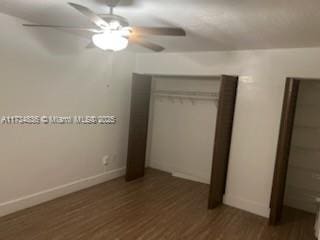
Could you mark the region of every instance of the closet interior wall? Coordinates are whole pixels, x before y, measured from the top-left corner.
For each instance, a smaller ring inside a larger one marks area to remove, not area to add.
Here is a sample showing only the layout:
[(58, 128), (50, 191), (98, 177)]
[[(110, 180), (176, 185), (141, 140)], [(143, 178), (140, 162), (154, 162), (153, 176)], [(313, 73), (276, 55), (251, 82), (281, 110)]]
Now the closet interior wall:
[(150, 167), (172, 173), (175, 176), (209, 184), (210, 182), (213, 151), (218, 101), (221, 77), (201, 77), (153, 76), (152, 83), (152, 90), (149, 114), (149, 122), (146, 165)]
[(316, 206), (315, 201), (316, 197), (320, 197), (320, 82), (315, 80), (308, 80), (304, 81), (301, 81), (297, 104), (292, 140), (288, 169), (286, 185), (285, 201), (285, 205), (310, 212), (316, 213)]

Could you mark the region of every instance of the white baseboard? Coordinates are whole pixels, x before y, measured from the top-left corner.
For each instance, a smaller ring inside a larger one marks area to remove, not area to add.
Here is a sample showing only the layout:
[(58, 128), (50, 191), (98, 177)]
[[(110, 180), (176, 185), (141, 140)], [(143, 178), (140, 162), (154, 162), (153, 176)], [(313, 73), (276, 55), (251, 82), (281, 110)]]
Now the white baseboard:
[(121, 168), (119, 169), (111, 170), (102, 174), (97, 175), (82, 179), (66, 184), (62, 185), (49, 189), (17, 199), (2, 203), (0, 203), (0, 217), (24, 209), (46, 202), (68, 194), (85, 189), (98, 184), (123, 176), (125, 172), (125, 168)]
[(149, 167), (152, 168), (166, 172), (167, 172), (171, 173), (173, 168), (172, 166), (160, 163), (154, 161), (150, 161), (149, 163)]
[(173, 171), (172, 176), (185, 179), (193, 181), (202, 183), (207, 184), (209, 184), (211, 180), (203, 178), (187, 174), (179, 172), (174, 172)]
[(224, 203), (227, 205), (247, 211), (254, 214), (268, 218), (269, 218), (270, 210), (269, 206), (265, 206), (261, 204), (248, 200), (236, 197), (229, 194), (225, 194), (224, 199)]
[(210, 180), (208, 179), (203, 178), (180, 172), (177, 171), (176, 172), (174, 167), (170, 165), (163, 164), (155, 161), (150, 161), (149, 166), (151, 168), (152, 168), (166, 172), (171, 173), (172, 175), (172, 176), (189, 180), (203, 183), (208, 184), (209, 184)]

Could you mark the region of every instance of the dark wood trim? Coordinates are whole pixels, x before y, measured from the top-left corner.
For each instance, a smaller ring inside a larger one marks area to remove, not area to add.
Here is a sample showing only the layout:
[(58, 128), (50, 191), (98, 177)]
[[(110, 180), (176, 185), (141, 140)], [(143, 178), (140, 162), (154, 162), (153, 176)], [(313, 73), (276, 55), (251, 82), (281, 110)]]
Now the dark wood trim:
[(146, 156), (147, 138), (149, 115), (149, 106), (150, 102), (151, 90), (152, 76), (140, 74), (133, 74), (132, 84), (131, 101), (130, 125), (129, 128), (128, 151), (127, 157), (126, 180), (130, 181), (144, 176)]
[(299, 90), (300, 80), (292, 78), (288, 78), (286, 81), (285, 92), (283, 102), (282, 115), (281, 119), (279, 135), (277, 151), (276, 159), (273, 182), (271, 198), (270, 205), (271, 210), (270, 211), (269, 224), (274, 225), (278, 224), (281, 218), (284, 197), (288, 165), (290, 149), (291, 145), (292, 134), (294, 123), (297, 99)]
[(238, 77), (231, 76), (227, 76), (223, 75), (221, 80), (220, 94), (218, 108), (217, 118), (216, 122), (215, 141), (214, 145), (212, 167), (210, 189), (209, 195), (208, 208), (211, 209), (221, 205), (223, 200), (223, 196), (225, 192), (230, 148), (232, 133), (234, 115), (237, 91), (238, 81)]

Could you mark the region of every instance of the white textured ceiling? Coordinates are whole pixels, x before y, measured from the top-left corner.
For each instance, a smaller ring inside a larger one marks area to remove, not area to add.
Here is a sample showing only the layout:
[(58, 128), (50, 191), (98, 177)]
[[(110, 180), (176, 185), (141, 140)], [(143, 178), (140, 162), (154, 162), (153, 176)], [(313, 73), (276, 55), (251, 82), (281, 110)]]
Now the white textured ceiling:
[[(314, 0), (187, 0), (123, 0), (122, 5), (115, 9), (115, 13), (129, 19), (131, 25), (140, 26), (179, 26), (185, 28), (188, 37), (151, 37), (153, 41), (166, 47), (167, 51), (196, 51), (219, 50), (250, 49), (283, 48), (309, 47), (320, 46), (320, 0)], [(65, 0), (0, 0), (0, 12), (18, 17), (34, 23), (76, 26), (93, 26), (86, 18), (70, 7)], [(98, 13), (108, 13), (108, 8), (103, 4), (104, 0), (71, 0), (74, 2), (85, 5)], [(48, 34), (47, 30), (38, 29), (41, 34)], [(66, 34), (65, 31), (57, 34)]]

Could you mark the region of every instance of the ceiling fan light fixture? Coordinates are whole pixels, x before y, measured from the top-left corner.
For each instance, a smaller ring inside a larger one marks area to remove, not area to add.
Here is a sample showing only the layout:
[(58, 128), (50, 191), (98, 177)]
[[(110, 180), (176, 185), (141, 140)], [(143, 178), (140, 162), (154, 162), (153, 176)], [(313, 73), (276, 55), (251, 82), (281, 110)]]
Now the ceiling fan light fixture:
[(128, 45), (128, 39), (122, 36), (116, 31), (113, 31), (109, 32), (105, 32), (101, 34), (97, 34), (93, 35), (92, 40), (96, 47), (97, 47), (103, 50), (108, 50), (117, 51), (124, 50)]
[(115, 21), (111, 21), (109, 24), (111, 29), (116, 30), (121, 28), (122, 27), (119, 21), (113, 20)]
[(32, 24), (22, 24), (26, 27), (49, 28), (54, 29), (80, 31), (96, 34), (92, 36), (92, 41), (87, 47), (87, 49), (97, 47), (103, 50), (119, 51), (127, 48), (129, 42), (138, 45), (156, 52), (160, 52), (166, 49), (157, 44), (145, 40), (144, 37), (148, 35), (165, 36), (186, 36), (186, 33), (184, 29), (175, 27), (135, 27), (130, 25), (127, 19), (121, 16), (113, 14), (113, 8), (116, 7), (120, 0), (109, 0), (107, 4), (110, 8), (110, 14), (97, 14), (85, 6), (72, 2), (68, 2), (69, 5), (84, 16), (85, 16), (97, 27), (93, 28), (81, 27), (76, 27), (60, 25)]

